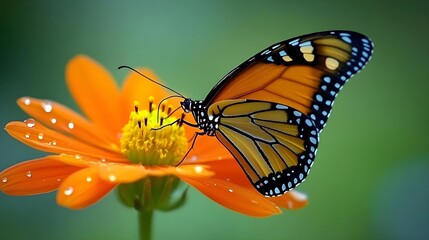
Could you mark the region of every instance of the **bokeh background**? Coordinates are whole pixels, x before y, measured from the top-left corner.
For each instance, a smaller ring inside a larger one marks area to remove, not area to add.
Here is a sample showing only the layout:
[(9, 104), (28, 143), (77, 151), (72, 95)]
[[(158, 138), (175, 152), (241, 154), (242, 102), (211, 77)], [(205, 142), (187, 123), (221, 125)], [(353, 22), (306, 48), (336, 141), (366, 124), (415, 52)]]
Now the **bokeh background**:
[[(64, 68), (68, 60), (78, 53), (87, 54), (105, 65), (121, 83), (126, 71), (115, 70), (119, 65), (142, 66), (150, 67), (171, 87), (195, 99), (202, 98), (223, 75), (252, 55), (275, 42), (311, 32), (336, 29), (359, 31), (371, 37), (375, 44), (375, 54), (366, 69), (352, 79), (343, 90), (337, 100), (327, 128), (322, 134), (317, 159), (311, 174), (299, 190), (308, 194), (310, 204), (304, 209), (265, 219), (250, 218), (225, 209), (191, 189), (187, 204), (177, 211), (155, 214), (154, 239), (429, 239), (429, 193), (428, 102), (429, 17), (427, 3), (418, 0), (378, 1), (345, 1), (337, 0), (315, 1), (199, 1), (195, 0), (167, 1), (77, 1), (64, 3), (57, 1), (0, 1), (0, 126), (12, 120), (22, 120), (28, 117), (16, 106), (16, 99), (26, 95), (55, 100), (77, 109), (64, 83)], [(0, 239), (137, 239), (137, 213), (120, 205), (114, 193), (88, 209), (73, 211), (57, 206), (55, 202), (55, 193), (28, 197), (11, 197), (0, 192)], [(0, 135), (0, 170), (25, 160), (46, 155), (23, 145), (2, 131)]]

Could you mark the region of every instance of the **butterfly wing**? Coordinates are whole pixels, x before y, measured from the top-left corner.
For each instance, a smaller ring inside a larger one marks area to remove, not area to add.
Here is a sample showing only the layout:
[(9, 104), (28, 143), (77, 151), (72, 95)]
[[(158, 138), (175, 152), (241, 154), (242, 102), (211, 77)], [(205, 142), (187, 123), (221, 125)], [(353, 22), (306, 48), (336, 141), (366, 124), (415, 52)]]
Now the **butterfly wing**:
[(225, 100), (213, 104), (208, 110), (209, 118), (214, 118), (217, 125), (216, 136), (226, 147), (236, 159), (250, 180), (258, 191), (267, 196), (274, 196), (281, 195), (293, 188), (305, 179), (313, 163), (318, 143), (318, 131), (313, 122), (305, 115), (297, 110), (281, 104), (271, 102), (250, 100)]
[(373, 49), (373, 43), (365, 36), (358, 33), (346, 31), (332, 31), (311, 34), (284, 41), (273, 45), (257, 54), (230, 72), (213, 88), (204, 101), (205, 106), (227, 99), (250, 99), (281, 103), (297, 110), (310, 117), (320, 131), (325, 125), (331, 111), (332, 105), (338, 93), (347, 80), (362, 69), (371, 56)]

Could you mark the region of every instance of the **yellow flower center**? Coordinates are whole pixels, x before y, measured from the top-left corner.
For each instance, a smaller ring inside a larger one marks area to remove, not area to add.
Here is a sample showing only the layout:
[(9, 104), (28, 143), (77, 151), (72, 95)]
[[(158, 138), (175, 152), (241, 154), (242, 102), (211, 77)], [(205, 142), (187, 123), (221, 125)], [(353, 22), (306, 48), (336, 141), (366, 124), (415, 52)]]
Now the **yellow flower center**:
[(159, 110), (153, 102), (153, 97), (149, 97), (149, 110), (140, 110), (138, 101), (135, 102), (135, 111), (130, 113), (129, 121), (124, 127), (122, 131), (122, 136), (120, 140), (122, 153), (131, 161), (135, 163), (140, 163), (143, 165), (170, 165), (175, 166), (182, 160), (187, 150), (187, 140), (183, 126), (179, 123), (175, 117), (169, 116), (172, 107), (165, 108), (165, 104), (161, 105)]

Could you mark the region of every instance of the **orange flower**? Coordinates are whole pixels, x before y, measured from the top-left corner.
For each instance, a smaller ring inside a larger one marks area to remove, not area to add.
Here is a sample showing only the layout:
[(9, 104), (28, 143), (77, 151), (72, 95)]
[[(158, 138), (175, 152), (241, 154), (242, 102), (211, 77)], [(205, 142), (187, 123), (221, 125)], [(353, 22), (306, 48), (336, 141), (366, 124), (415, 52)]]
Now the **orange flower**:
[[(166, 117), (172, 108), (179, 106), (179, 100), (171, 100), (168, 105), (161, 105), (158, 111), (156, 102), (168, 96), (164, 89), (134, 73), (127, 77), (120, 91), (111, 75), (95, 61), (85, 56), (77, 56), (70, 61), (66, 70), (66, 80), (72, 95), (80, 108), (87, 118), (54, 101), (25, 97), (18, 100), (18, 105), (33, 118), (23, 122), (15, 121), (6, 124), (6, 131), (16, 139), (36, 149), (55, 154), (38, 159), (30, 160), (11, 167), (0, 173), (0, 188), (4, 193), (12, 195), (28, 195), (45, 193), (58, 189), (57, 198), (58, 204), (73, 209), (79, 209), (92, 205), (103, 197), (119, 184), (133, 183), (148, 177), (176, 176), (218, 203), (230, 209), (250, 216), (263, 217), (281, 213), (280, 207), (292, 209), (303, 207), (307, 202), (305, 195), (292, 191), (280, 197), (272, 198), (264, 197), (255, 190), (231, 155), (215, 138), (206, 136), (199, 137), (195, 146), (186, 159), (180, 163), (189, 146), (188, 141), (196, 131), (186, 125), (175, 124), (156, 130), (151, 129), (176, 121), (177, 117)], [(158, 79), (150, 70), (140, 70), (152, 79)], [(147, 106), (143, 111), (141, 106)]]

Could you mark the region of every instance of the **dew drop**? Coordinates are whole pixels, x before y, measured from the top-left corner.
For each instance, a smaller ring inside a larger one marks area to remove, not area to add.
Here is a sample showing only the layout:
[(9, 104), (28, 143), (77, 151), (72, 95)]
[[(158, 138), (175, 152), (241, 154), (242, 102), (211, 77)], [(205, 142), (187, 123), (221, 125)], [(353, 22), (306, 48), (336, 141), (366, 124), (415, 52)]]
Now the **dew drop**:
[(195, 168), (194, 168), (196, 173), (202, 173), (203, 171), (203, 167), (201, 166), (195, 166)]
[(110, 175), (109, 177), (109, 181), (113, 182), (116, 181), (116, 176), (114, 175)]
[(46, 113), (50, 113), (51, 112), (53, 107), (52, 108), (52, 103), (48, 101), (42, 103), (42, 107)]
[(31, 171), (28, 171), (26, 174), (26, 176), (30, 178), (32, 175)]
[(31, 100), (29, 98), (25, 98), (24, 100), (24, 104), (28, 106), (29, 105), (31, 104)]
[(91, 182), (92, 180), (92, 178), (91, 177), (87, 177), (86, 180), (87, 182)]
[(232, 193), (233, 191), (233, 189), (228, 189), (228, 191)]
[(80, 158), (81, 160), (81, 157), (78, 153), (77, 155), (76, 153), (75, 158), (79, 160)]
[(58, 177), (57, 182), (60, 182), (61, 180), (61, 178), (59, 178)]
[(106, 159), (102, 158), (99, 160), (103, 163), (106, 163)]
[(68, 125), (69, 130), (70, 129), (74, 129), (75, 126), (73, 122), (69, 122)]
[(43, 140), (44, 136), (44, 134), (43, 133), (39, 133), (38, 135), (38, 139), (41, 140)]
[(74, 190), (73, 187), (68, 187), (64, 190), (64, 194), (68, 196), (71, 196), (69, 195), (73, 194)]
[(26, 133), (25, 136), (25, 138), (29, 139), (30, 138), (30, 134), (28, 133)]
[(57, 145), (55, 144), (57, 144), (55, 140), (54, 140), (50, 143), (55, 146)]
[(58, 121), (57, 120), (56, 118), (51, 118), (51, 123), (54, 124)]
[(5, 176), (2, 180), (3, 183), (6, 183), (8, 180), (7, 176), (6, 178)]
[(229, 182), (231, 180), (229, 178), (225, 178), (227, 179), (225, 180)]
[(34, 127), (36, 122), (35, 121), (34, 119), (28, 119), (24, 121), (27, 125), (27, 127), (32, 128)]

